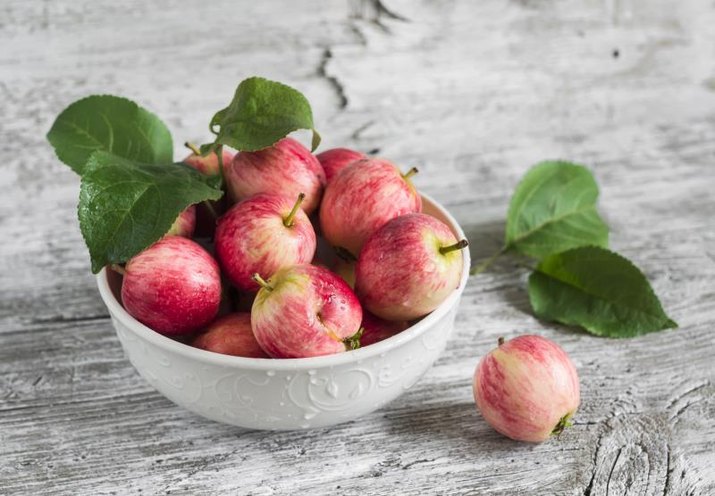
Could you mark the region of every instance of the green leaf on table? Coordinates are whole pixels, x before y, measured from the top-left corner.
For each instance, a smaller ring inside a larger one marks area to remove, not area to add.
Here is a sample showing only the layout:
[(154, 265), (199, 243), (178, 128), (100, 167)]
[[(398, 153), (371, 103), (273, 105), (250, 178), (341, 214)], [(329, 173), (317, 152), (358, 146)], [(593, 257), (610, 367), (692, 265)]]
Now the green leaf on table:
[(210, 122), (210, 128), (216, 135), (215, 144), (223, 144), (240, 151), (255, 151), (269, 147), (292, 132), (301, 129), (311, 130), (313, 134), (312, 149), (315, 150), (320, 142), (320, 137), (314, 127), (311, 107), (304, 95), (287, 85), (257, 77), (252, 77), (241, 82), (236, 90), (234, 97), (229, 106), (216, 113)]
[(505, 247), (538, 259), (579, 246), (593, 245), (607, 247), (608, 243), (608, 228), (599, 215), (596, 209), (596, 203), (599, 193), (597, 184), (588, 169), (582, 166), (563, 161), (546, 161), (538, 164), (528, 171), (518, 186), (511, 200), (507, 217)]
[(93, 153), (88, 161), (82, 178), (78, 211), (81, 231), (89, 249), (93, 272), (97, 273), (103, 266), (113, 263), (123, 263), (161, 238), (169, 229), (180, 213), (190, 205), (206, 200), (219, 200), (224, 192), (211, 186), (211, 179), (182, 163), (160, 165), (137, 163), (102, 151)]
[(173, 147), (171, 135), (164, 123), (157, 117), (128, 99), (109, 95), (93, 95), (75, 102), (65, 109), (56, 119), (47, 136), (59, 159), (79, 174), (83, 174), (86, 163), (92, 153), (99, 150), (111, 153), (116, 156), (143, 163), (171, 163), (173, 159)]
[(678, 326), (666, 315), (659, 300), (642, 272), (626, 258), (601, 247), (580, 247), (549, 256), (540, 262), (529, 278), (528, 285), (529, 298), (535, 314), (541, 318), (579, 326), (596, 335), (611, 337), (631, 337)]

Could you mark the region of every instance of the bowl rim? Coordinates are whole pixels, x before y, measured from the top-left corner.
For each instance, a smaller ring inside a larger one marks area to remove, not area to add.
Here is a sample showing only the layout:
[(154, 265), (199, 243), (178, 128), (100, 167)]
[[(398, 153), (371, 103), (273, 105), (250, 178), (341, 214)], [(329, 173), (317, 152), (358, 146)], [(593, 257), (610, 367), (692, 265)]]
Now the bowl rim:
[[(387, 353), (391, 350), (407, 342), (418, 338), (453, 308), (459, 301), (468, 281), (470, 266), (469, 248), (463, 250), (463, 265), (459, 286), (434, 310), (420, 321), (394, 336), (362, 348), (334, 354), (314, 357), (279, 359), (242, 357), (217, 353), (193, 347), (170, 338), (155, 331), (138, 321), (127, 312), (115, 296), (109, 284), (106, 266), (96, 276), (100, 295), (108, 309), (111, 316), (141, 338), (160, 348), (193, 360), (215, 365), (255, 370), (281, 370), (288, 371), (302, 369), (333, 367), (357, 362)], [(421, 193), (422, 200), (427, 202), (445, 218), (458, 239), (467, 239), (460, 225), (444, 207), (428, 195)]]

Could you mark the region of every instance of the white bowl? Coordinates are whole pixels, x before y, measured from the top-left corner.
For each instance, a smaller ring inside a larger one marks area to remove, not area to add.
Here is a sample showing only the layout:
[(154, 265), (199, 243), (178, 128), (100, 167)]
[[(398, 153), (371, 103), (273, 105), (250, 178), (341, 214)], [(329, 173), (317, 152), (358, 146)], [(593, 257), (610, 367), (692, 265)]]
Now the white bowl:
[[(112, 271), (102, 270), (97, 277), (100, 294), (108, 309), (118, 337), (128, 358), (139, 373), (159, 392), (178, 405), (209, 419), (247, 428), (274, 430), (302, 429), (332, 425), (351, 420), (376, 410), (412, 387), (435, 361), (443, 350), (452, 331), (459, 302), (467, 281), (470, 262), (469, 251), (464, 249), (462, 275), (459, 286), (436, 310), (400, 334), (364, 348), (339, 354), (311, 358), (291, 359), (258, 359), (223, 355), (191, 347), (163, 336), (137, 321), (124, 310), (119, 299), (120, 277)], [(459, 240), (465, 237), (461, 228), (447, 210), (423, 194), (423, 212), (438, 218), (450, 226)]]

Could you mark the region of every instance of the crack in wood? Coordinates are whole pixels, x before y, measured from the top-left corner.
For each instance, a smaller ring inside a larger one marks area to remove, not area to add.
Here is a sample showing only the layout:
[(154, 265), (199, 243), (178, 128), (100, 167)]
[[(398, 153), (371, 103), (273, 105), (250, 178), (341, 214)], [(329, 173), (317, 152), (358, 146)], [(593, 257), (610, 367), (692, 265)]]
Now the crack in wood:
[[(626, 494), (633, 492), (640, 494), (683, 494), (685, 489), (694, 487), (695, 476), (687, 473), (680, 459), (674, 457), (671, 445), (671, 425), (664, 414), (620, 414), (608, 420), (598, 438), (592, 462), (593, 470), (588, 483), (582, 492), (582, 496), (606, 495), (616, 492)], [(678, 487), (674, 487), (673, 478), (675, 464), (679, 466), (682, 473)]]
[(671, 483), (671, 480), (673, 469), (671, 465), (672, 461), (672, 455), (670, 445), (668, 445), (667, 459), (666, 472), (666, 478), (664, 490), (664, 495), (668, 495)]
[(130, 401), (138, 397), (146, 398), (149, 397), (156, 397), (155, 391), (143, 391), (141, 392), (133, 392), (129, 394), (101, 396), (97, 395), (86, 399), (54, 402), (48, 402), (33, 404), (11, 406), (7, 408), (0, 408), (0, 413), (11, 413), (28, 410), (56, 409), (59, 407), (66, 407), (70, 405), (77, 405), (96, 404), (104, 400), (111, 401), (115, 401), (121, 399)]
[(332, 58), (332, 52), (330, 48), (326, 47), (323, 52), (320, 63), (317, 70), (317, 75), (326, 80), (333, 89), (337, 96), (339, 101), (338, 108), (341, 110), (346, 108), (348, 104), (348, 99), (344, 87), (337, 77), (328, 73), (327, 69), (327, 65)]
[(367, 38), (361, 29), (353, 21), (349, 21), (349, 26), (352, 32), (356, 35), (358, 43), (363, 46), (367, 46)]
[(387, 8), (384, 4), (382, 0), (370, 0), (374, 7), (379, 17), (384, 17), (404, 22), (409, 22), (409, 19)]
[[(386, 34), (392, 34), (390, 27), (383, 21), (386, 19), (407, 23), (411, 22), (408, 18), (386, 7), (382, 0), (362, 0), (353, 3), (353, 17), (367, 22), (376, 27)], [(364, 33), (360, 35), (364, 38)]]
[(376, 121), (372, 120), (370, 120), (353, 131), (350, 136), (353, 141), (357, 141), (361, 140), (361, 134), (365, 131), (370, 128), (374, 125)]
[(430, 463), (434, 461), (434, 459), (428, 459), (424, 458), (426, 459), (421, 459), (402, 465), (401, 468), (403, 470), (407, 470), (417, 465), (426, 463)]
[(583, 496), (591, 496), (596, 473), (598, 458), (598, 454), (601, 448), (603, 437), (603, 431), (597, 437), (596, 445), (594, 449), (591, 461), (592, 469), (591, 476), (587, 485), (582, 492)]
[(29, 325), (38, 324), (50, 324), (73, 323), (78, 323), (99, 320), (106, 320), (110, 318), (110, 314), (97, 314), (99, 315), (77, 316), (72, 316), (68, 317), (62, 316), (55, 316), (33, 319), (28, 322)]
[[(692, 386), (678, 394), (669, 401), (665, 409), (670, 411), (669, 420), (677, 422), (679, 416), (692, 405), (698, 403), (703, 400), (703, 397), (695, 397), (691, 399), (687, 398), (711, 385), (709, 380), (705, 380)], [(678, 405), (683, 401), (684, 405)]]
[(613, 478), (613, 474), (614, 472), (621, 455), (623, 451), (623, 448), (619, 448), (616, 455), (614, 460), (610, 471), (608, 477), (606, 484), (606, 489), (604, 493), (609, 494), (610, 490), (610, 485), (611, 481)]
[(195, 467), (191, 469), (179, 480), (172, 481), (162, 488), (159, 492), (160, 493), (170, 494), (174, 487), (180, 485), (194, 476), (206, 470), (209, 466), (221, 463), (229, 459), (236, 454), (240, 450), (237, 448), (227, 453), (221, 453), (207, 457), (197, 463)]

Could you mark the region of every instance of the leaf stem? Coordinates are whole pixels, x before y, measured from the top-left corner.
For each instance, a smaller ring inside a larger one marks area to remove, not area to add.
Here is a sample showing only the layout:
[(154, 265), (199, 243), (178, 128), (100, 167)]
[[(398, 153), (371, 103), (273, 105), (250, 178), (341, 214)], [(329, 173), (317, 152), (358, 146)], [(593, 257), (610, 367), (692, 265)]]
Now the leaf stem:
[(294, 205), (288, 216), (283, 219), (284, 226), (289, 228), (293, 226), (295, 217), (306, 195), (303, 193), (299, 193), (297, 200)]
[(220, 145), (217, 145), (214, 151), (216, 153), (218, 162), (219, 172), (220, 177), (225, 180), (224, 170), (223, 157), (223, 145), (219, 144)]
[(193, 152), (195, 156), (200, 156), (202, 155), (200, 149), (194, 143), (188, 142), (184, 142), (184, 146)]
[(264, 289), (270, 292), (276, 289), (272, 286), (257, 273), (252, 274), (252, 280), (258, 284)]
[(445, 246), (439, 247), (439, 251), (443, 256), (453, 251), (461, 250), (467, 247), (469, 243), (465, 238), (452, 245)]
[(123, 276), (126, 275), (126, 271), (125, 268), (118, 264), (111, 264), (110, 267), (113, 270)]
[(536, 271), (536, 267), (530, 265), (522, 261), (518, 261), (513, 264), (517, 267), (518, 267), (533, 271)]
[(408, 179), (418, 173), (420, 171), (415, 167), (411, 167), (406, 173), (402, 174), (401, 175), (403, 179)]
[(489, 257), (483, 261), (479, 264), (473, 267), (470, 271), (470, 275), (474, 276), (479, 274), (486, 270), (488, 267), (502, 255), (508, 251), (509, 247), (505, 245), (500, 250)]
[(218, 219), (218, 215), (210, 200), (205, 200), (202, 202), (207, 211), (208, 211), (215, 221)]

